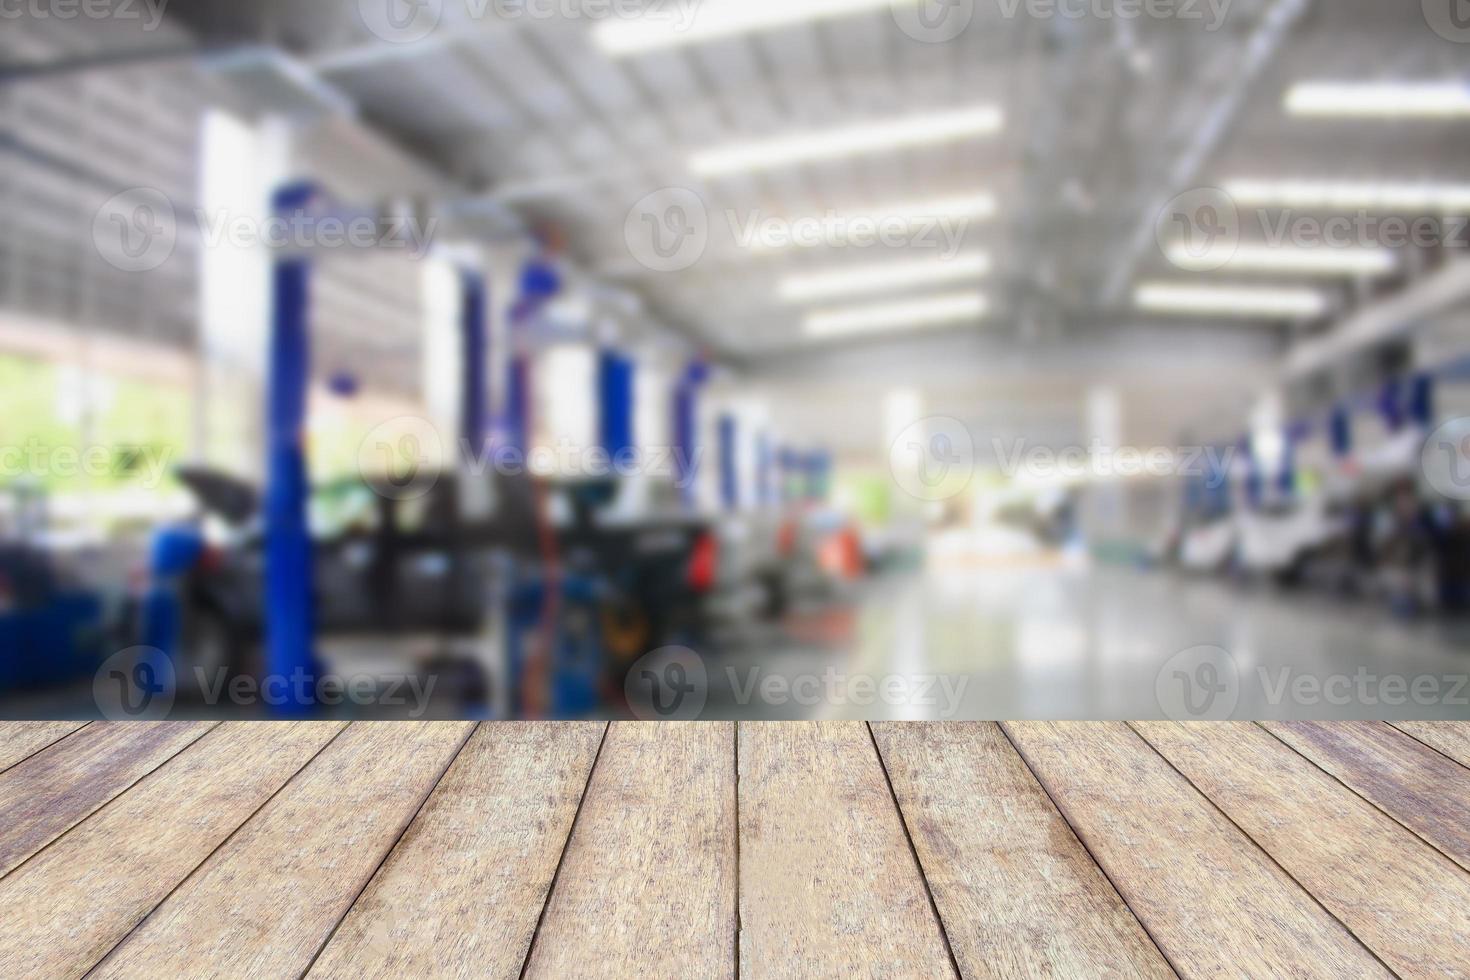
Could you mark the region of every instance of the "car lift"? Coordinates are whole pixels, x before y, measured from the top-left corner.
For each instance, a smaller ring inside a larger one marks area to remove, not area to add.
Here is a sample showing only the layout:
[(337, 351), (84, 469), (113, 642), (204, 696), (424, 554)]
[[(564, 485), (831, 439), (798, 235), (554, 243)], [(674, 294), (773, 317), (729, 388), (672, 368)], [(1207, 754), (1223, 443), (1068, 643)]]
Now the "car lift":
[[(273, 269), (273, 315), (271, 328), (266, 446), (267, 476), (264, 504), (265, 530), (265, 671), (268, 676), (315, 678), (321, 668), (314, 649), (313, 557), (308, 525), (309, 480), (305, 441), (311, 358), (310, 327), (312, 261), (307, 254), (279, 256)], [(480, 272), (463, 268), (460, 273), (461, 301), (461, 343), (464, 384), (461, 407), (461, 435), (466, 452), (479, 455), (485, 447), (487, 427), (487, 292)], [(305, 182), (283, 186), (273, 197), (273, 213), (281, 218), (309, 211), (327, 198), (317, 185)], [(295, 702), (284, 707), (301, 711), (312, 705), (311, 685), (288, 684)]]

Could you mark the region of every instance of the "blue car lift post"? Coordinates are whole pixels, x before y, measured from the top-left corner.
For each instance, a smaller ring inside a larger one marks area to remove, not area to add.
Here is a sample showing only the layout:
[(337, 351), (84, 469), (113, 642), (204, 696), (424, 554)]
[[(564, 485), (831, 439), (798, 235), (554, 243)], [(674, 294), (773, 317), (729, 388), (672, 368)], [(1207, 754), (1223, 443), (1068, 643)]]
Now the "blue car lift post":
[[(280, 708), (287, 715), (308, 711), (314, 705), (314, 681), (321, 667), (314, 649), (313, 553), (308, 524), (309, 485), (305, 441), (310, 375), (310, 258), (295, 253), (277, 258), (273, 273), (273, 315), (271, 327), (266, 447), (265, 540), (265, 674), (288, 680), (288, 701)], [(466, 269), (461, 273), (464, 388), (462, 410), (462, 432), (468, 452), (478, 451), (486, 437), (486, 292), (480, 274)], [(287, 219), (323, 198), (315, 184), (300, 183), (283, 186), (273, 198), (273, 214)], [(297, 685), (297, 677), (309, 682)]]

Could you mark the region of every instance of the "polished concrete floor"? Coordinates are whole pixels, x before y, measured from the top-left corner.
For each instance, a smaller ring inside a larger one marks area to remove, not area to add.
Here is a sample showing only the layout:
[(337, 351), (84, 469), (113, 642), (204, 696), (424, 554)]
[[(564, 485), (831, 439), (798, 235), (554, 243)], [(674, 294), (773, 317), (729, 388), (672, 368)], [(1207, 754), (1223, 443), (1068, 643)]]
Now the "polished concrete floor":
[(856, 595), (849, 617), (826, 612), (808, 640), (773, 651), (763, 643), (711, 661), (709, 714), (746, 717), (1131, 719), (1470, 718), (1470, 622), (1396, 617), (1383, 606), (1231, 582), (1182, 578), (1177, 572), (1061, 564), (936, 570), (885, 579)]

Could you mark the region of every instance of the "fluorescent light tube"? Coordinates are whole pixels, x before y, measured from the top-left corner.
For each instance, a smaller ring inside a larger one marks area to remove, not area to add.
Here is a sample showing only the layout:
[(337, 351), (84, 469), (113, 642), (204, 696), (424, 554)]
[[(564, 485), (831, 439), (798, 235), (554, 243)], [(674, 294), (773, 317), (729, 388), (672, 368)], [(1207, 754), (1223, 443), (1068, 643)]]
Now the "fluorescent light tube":
[(1224, 191), (1238, 204), (1246, 205), (1344, 209), (1379, 208), (1409, 211), (1438, 211), (1445, 212), (1470, 210), (1470, 184), (1365, 181), (1236, 179), (1225, 183)]
[(1199, 254), (1183, 242), (1176, 242), (1167, 249), (1167, 257), (1174, 266), (1191, 271), (1211, 271), (1223, 268), (1235, 270), (1332, 275), (1362, 275), (1385, 274), (1394, 270), (1398, 261), (1393, 252), (1385, 248), (1274, 247), (1270, 246), (1243, 245), (1232, 248), (1222, 245)]
[(641, 17), (608, 19), (594, 28), (592, 38), (598, 48), (615, 58), (655, 50), (708, 42), (722, 38), (888, 8), (892, 0), (704, 0), (691, 5), (673, 3), (657, 4)]
[(793, 274), (782, 279), (778, 287), (778, 296), (785, 302), (797, 303), (848, 295), (861, 295), (896, 290), (918, 285), (929, 285), (986, 275), (992, 267), (988, 255), (975, 254), (958, 256), (948, 260), (938, 257), (919, 261), (889, 262), (836, 267), (810, 273)]
[(1161, 283), (1143, 283), (1135, 290), (1135, 305), (1148, 311), (1247, 317), (1318, 317), (1327, 311), (1327, 299), (1321, 293), (1308, 289), (1274, 288), (1238, 286), (1196, 286)]
[(1295, 85), (1288, 92), (1284, 101), (1285, 108), (1291, 115), (1363, 118), (1449, 118), (1470, 116), (1470, 88), (1460, 82), (1403, 83), (1399, 82), (1368, 82), (1360, 83), (1314, 82)]
[(804, 319), (805, 334), (815, 339), (874, 332), (886, 329), (916, 329), (950, 322), (977, 319), (987, 311), (986, 297), (977, 293), (953, 293), (924, 299), (877, 305), (869, 304), (831, 309), (812, 313)]
[(931, 144), (942, 143), (996, 132), (1003, 124), (1002, 112), (992, 104), (933, 113), (905, 115), (882, 120), (761, 140), (730, 144), (695, 153), (689, 160), (689, 167), (697, 175), (708, 176), (767, 169), (805, 162), (857, 156)]

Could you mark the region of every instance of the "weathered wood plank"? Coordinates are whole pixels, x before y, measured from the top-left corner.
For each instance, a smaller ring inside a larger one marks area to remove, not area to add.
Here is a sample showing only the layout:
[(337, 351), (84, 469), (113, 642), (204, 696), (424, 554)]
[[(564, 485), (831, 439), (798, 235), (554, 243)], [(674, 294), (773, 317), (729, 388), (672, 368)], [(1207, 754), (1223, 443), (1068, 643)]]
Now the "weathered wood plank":
[(1470, 767), (1470, 722), (1394, 722), (1393, 726), (1465, 766)]
[(528, 977), (731, 977), (735, 967), (736, 837), (733, 726), (727, 723), (615, 723), (608, 732), (529, 955)]
[(541, 724), (483, 724), (442, 779), (412, 825), (347, 916), (309, 973), (314, 977), (516, 977), (523, 963), (606, 727), (605, 723)]
[(1267, 729), (1470, 871), (1470, 776), (1470, 770), (1400, 732), (1380, 722), (1266, 722)]
[(861, 723), (742, 724), (739, 731), (741, 975), (751, 977), (790, 976), (846, 976), (931, 977), (954, 975), (949, 952), (866, 726)]
[(0, 775), (0, 876), (6, 873), (213, 728), (214, 722), (99, 722), (35, 754)]
[(1135, 725), (1146, 739), (1377, 955), (1401, 977), (1440, 977), (1470, 974), (1470, 874), (1254, 723), (1186, 724), (1163, 722)]
[(0, 977), (79, 977), (92, 967), (261, 805), (343, 728), (343, 723), (309, 722), (278, 724), (234, 722), (214, 729), (0, 881), (0, 918), (8, 927), (0, 931)]
[(1120, 723), (1007, 723), (1004, 727), (1070, 823), (1176, 969), (1185, 976), (1240, 977), (1287, 976), (1299, 977), (1388, 976), (1388, 972), (1360, 943), (1131, 729)]
[(93, 972), (94, 977), (223, 976), (297, 977), (305, 970), (473, 730), (473, 723), (443, 722), (422, 723), (356, 722), (344, 731), (144, 920)]
[(85, 726), (85, 722), (10, 722), (0, 723), (0, 773)]
[(1061, 976), (1174, 977), (1172, 970), (997, 726), (992, 723), (874, 724), (873, 731), (960, 968), (965, 977), (1046, 977)]

